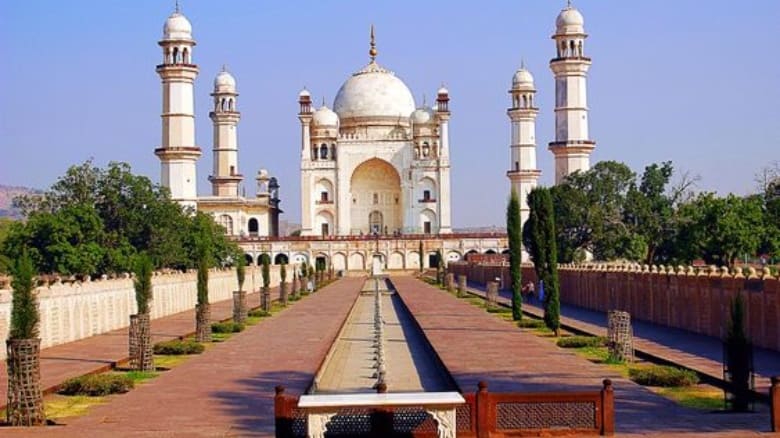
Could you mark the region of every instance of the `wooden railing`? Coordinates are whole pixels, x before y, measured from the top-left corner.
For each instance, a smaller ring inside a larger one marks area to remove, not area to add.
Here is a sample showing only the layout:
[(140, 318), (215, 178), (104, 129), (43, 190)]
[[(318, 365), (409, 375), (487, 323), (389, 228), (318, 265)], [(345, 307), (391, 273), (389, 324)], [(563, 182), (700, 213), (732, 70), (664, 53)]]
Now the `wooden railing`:
[[(465, 403), (455, 405), (455, 425), (458, 437), (477, 438), (502, 437), (572, 435), (613, 435), (615, 430), (614, 407), (614, 394), (611, 380), (605, 379), (601, 391), (578, 392), (520, 393), (489, 393), (487, 383), (480, 382), (477, 393), (462, 395)], [(328, 436), (389, 436), (438, 437), (442, 431), (441, 417), (430, 414), (436, 408), (424, 405), (390, 406), (386, 405), (330, 406), (328, 416), (323, 416), (319, 411), (300, 407), (299, 397), (285, 394), (283, 387), (277, 387), (275, 400), (276, 436), (288, 438), (313, 436), (310, 430), (318, 430), (307, 421), (326, 421)], [(312, 418), (311, 413), (320, 414)]]
[(462, 408), (457, 412), (458, 436), (479, 438), (496, 437), (509, 437), (535, 435), (612, 435), (614, 431), (614, 394), (611, 381), (605, 378), (602, 391), (580, 392), (519, 393), (489, 393), (486, 382), (480, 382), (478, 391), (473, 395), (464, 396), (468, 408)]

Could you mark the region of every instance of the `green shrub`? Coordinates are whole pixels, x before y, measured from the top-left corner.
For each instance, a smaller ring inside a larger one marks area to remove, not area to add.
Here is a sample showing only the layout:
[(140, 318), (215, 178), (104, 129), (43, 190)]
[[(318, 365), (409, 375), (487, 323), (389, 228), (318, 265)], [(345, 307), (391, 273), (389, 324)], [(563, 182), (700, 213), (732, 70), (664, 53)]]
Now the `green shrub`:
[(606, 338), (602, 337), (588, 336), (572, 336), (568, 337), (559, 338), (556, 344), (558, 347), (567, 348), (600, 347), (606, 345)]
[(69, 379), (64, 382), (59, 389), (58, 393), (65, 395), (105, 396), (111, 394), (125, 393), (134, 387), (134, 382), (132, 378), (124, 374), (105, 373), (78, 377)]
[(226, 322), (212, 323), (211, 327), (212, 333), (237, 333), (243, 331), (245, 327), (245, 325), (241, 323), (238, 323), (231, 321)]
[(545, 327), (544, 321), (536, 319), (528, 318), (524, 318), (517, 322), (517, 326), (520, 328), (529, 328), (533, 329)]
[(248, 316), (251, 317), (266, 317), (271, 316), (271, 313), (261, 309), (255, 309), (248, 312)]
[(697, 384), (699, 380), (697, 375), (692, 371), (669, 366), (657, 365), (646, 367), (638, 367), (629, 369), (629, 378), (640, 385), (651, 386), (667, 387), (688, 386)]
[(160, 355), (175, 355), (196, 354), (201, 354), (204, 350), (204, 346), (196, 341), (192, 340), (180, 341), (182, 340), (172, 340), (170, 341), (166, 341), (160, 342), (154, 345), (154, 353)]

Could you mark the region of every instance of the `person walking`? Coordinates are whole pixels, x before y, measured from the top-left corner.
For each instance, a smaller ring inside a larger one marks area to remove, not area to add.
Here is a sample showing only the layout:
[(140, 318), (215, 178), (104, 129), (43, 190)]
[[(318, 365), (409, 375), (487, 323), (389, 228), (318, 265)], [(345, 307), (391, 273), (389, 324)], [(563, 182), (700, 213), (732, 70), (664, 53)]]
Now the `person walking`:
[(540, 306), (544, 307), (544, 298), (545, 300), (544, 293), (544, 284), (543, 280), (540, 280), (539, 285), (539, 302)]
[(528, 303), (532, 303), (534, 301), (535, 293), (535, 287), (533, 282), (529, 281), (526, 285), (525, 288)]

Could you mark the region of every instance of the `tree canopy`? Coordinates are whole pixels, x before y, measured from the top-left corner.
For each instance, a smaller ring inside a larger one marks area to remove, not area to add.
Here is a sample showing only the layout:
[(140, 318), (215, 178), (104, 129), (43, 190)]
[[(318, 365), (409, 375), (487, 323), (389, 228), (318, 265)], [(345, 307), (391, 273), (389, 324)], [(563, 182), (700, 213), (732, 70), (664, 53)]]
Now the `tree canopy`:
[(732, 265), (738, 257), (756, 255), (760, 253), (777, 255), (780, 250), (780, 179), (771, 171), (764, 170), (760, 193), (747, 196), (728, 195), (722, 198), (712, 193), (692, 194), (692, 181), (684, 175), (678, 183), (673, 184), (674, 168), (671, 162), (650, 164), (639, 177), (625, 164), (612, 161), (598, 162), (591, 170), (571, 174), (560, 184), (551, 188), (556, 221), (558, 258), (560, 262), (579, 261), (588, 251), (597, 260), (627, 260), (650, 264), (687, 264), (699, 258), (711, 264)]
[(172, 201), (166, 188), (154, 184), (146, 177), (132, 174), (129, 164), (112, 162), (104, 169), (98, 168), (88, 161), (80, 165), (73, 166), (43, 194), (18, 197), (13, 202), (26, 216), (26, 222), (16, 222), (12, 224), (5, 239), (0, 245), (0, 253), (10, 259), (16, 259), (26, 246), (37, 271), (41, 273), (57, 273), (67, 275), (95, 275), (132, 271), (134, 256), (143, 252), (150, 257), (155, 268), (189, 269), (197, 266), (197, 252), (205, 231), (210, 243), (210, 258), (214, 264), (223, 264), (242, 255), (236, 245), (228, 240), (222, 228), (215, 223), (210, 216), (182, 209), (179, 204)]

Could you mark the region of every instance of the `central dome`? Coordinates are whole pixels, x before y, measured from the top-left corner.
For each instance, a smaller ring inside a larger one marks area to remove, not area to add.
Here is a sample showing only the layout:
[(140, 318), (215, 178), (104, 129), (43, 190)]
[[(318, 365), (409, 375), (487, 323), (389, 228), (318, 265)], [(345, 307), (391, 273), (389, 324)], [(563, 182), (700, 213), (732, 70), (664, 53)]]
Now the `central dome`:
[(406, 85), (394, 73), (379, 66), (373, 59), (367, 66), (352, 75), (340, 88), (334, 101), (334, 109), (341, 120), (359, 117), (388, 117), (408, 119), (415, 108), (415, 104), (412, 94)]

